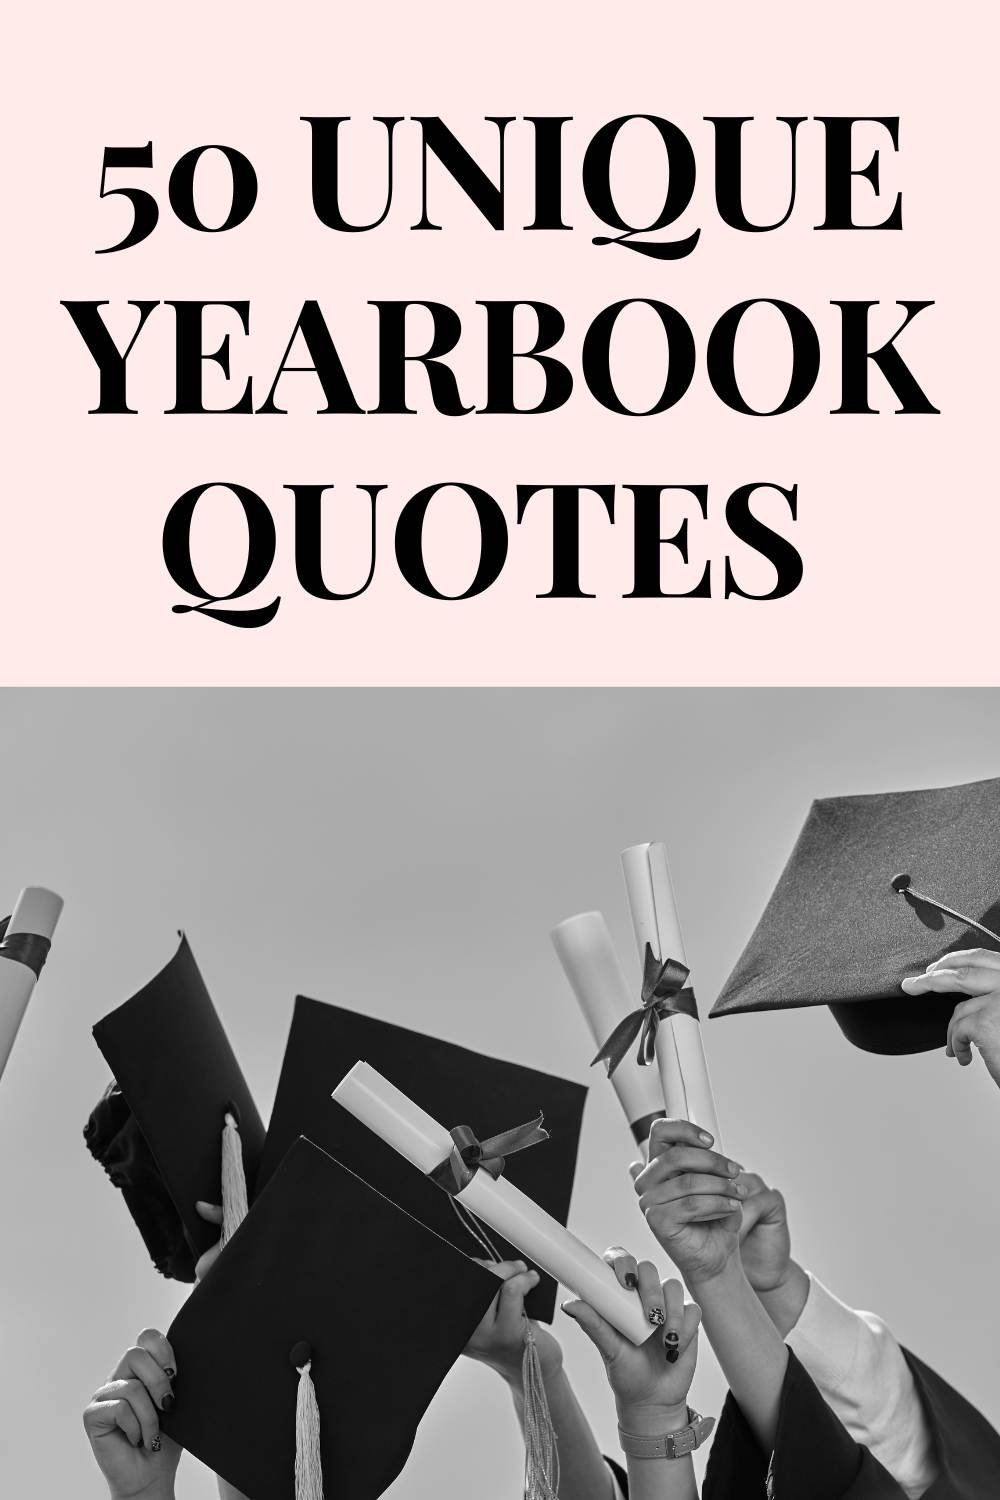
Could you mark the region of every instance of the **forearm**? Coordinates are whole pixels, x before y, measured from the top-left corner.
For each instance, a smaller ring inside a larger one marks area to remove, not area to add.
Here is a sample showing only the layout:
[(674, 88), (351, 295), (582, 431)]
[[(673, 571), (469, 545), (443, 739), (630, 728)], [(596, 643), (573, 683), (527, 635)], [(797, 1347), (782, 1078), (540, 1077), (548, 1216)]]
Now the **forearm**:
[[(544, 1379), (551, 1420), (558, 1444), (559, 1472), (559, 1500), (613, 1500), (614, 1481), (587, 1420), (579, 1404), (564, 1370), (560, 1369)], [(524, 1401), (519, 1377), (508, 1381), (520, 1425), (524, 1432)]]
[(768, 1453), (773, 1448), (788, 1357), (787, 1350), (778, 1330), (749, 1284), (738, 1261), (734, 1260), (719, 1274), (703, 1281), (692, 1280), (689, 1284), (692, 1296), (700, 1304), (705, 1332), (715, 1352), (734, 1398), (762, 1449)]
[[(675, 1459), (626, 1457), (629, 1482), (629, 1500), (697, 1500), (698, 1493), (692, 1458), (688, 1455)], [(661, 1408), (648, 1411), (633, 1411), (626, 1408), (619, 1411), (619, 1425), (625, 1431), (638, 1436), (658, 1437), (665, 1433), (678, 1431), (688, 1424), (687, 1405), (669, 1410)]]
[(247, 1500), (243, 1493), (238, 1490), (227, 1482), (221, 1476), (217, 1476), (217, 1480), (220, 1500)]

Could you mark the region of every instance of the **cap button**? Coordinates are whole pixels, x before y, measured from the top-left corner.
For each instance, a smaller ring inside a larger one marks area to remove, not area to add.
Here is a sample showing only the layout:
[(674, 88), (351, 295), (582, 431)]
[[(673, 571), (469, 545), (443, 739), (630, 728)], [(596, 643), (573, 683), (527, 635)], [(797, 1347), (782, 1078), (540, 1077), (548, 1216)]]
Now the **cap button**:
[(893, 891), (897, 894), (903, 894), (910, 888), (912, 881), (910, 874), (902, 873), (894, 876), (891, 883)]
[(312, 1357), (311, 1345), (305, 1340), (295, 1343), (290, 1352), (289, 1358), (293, 1367), (299, 1369), (310, 1361)]

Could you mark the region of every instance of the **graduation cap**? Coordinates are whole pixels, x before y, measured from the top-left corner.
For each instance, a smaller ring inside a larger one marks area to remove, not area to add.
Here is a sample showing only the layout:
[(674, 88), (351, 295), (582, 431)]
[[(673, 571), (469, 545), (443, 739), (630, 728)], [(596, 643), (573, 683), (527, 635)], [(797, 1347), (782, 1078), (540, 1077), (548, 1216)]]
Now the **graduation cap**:
[(848, 1040), (863, 1050), (885, 1054), (913, 1053), (944, 1046), (955, 999), (938, 995), (908, 996), (899, 985), (949, 952), (978, 946), (1000, 951), (1000, 778), (947, 788), (816, 800), (769, 904), (710, 1015), (714, 1016), (827, 1004)]
[[(586, 1091), (586, 1086), (492, 1057), (375, 1018), (299, 996), (296, 1002), (257, 1184), (265, 1184), (297, 1137), (305, 1134), (342, 1163), (374, 1183), (404, 1209), (465, 1253), (482, 1254), (448, 1195), (330, 1098), (334, 1088), (360, 1059), (369, 1062), (420, 1107), (449, 1127), (468, 1126), (481, 1141), (542, 1114), (549, 1138), (540, 1144), (507, 1157), (503, 1175), (565, 1226), (568, 1218)], [(555, 1313), (556, 1284), (545, 1274), (526, 1300), (527, 1316), (550, 1323)], [(502, 1258), (518, 1258), (519, 1252), (501, 1239), (496, 1242)]]
[(171, 961), (136, 995), (98, 1022), (92, 1032), (115, 1078), (91, 1116), (84, 1133), (87, 1146), (121, 1191), (158, 1270), (168, 1277), (193, 1282), (196, 1259), (218, 1239), (218, 1228), (197, 1216), (195, 1202), (223, 1203), (225, 1239), (246, 1210), (246, 1181), (253, 1182), (264, 1143), (264, 1129), (225, 1032), (184, 935)]
[(497, 1277), (439, 1237), (310, 1141), (295, 1141), (221, 1257), (186, 1301), (168, 1333), (177, 1361), (176, 1405), (160, 1422), (169, 1435), (252, 1500), (290, 1500), (326, 1494), (341, 1500), (376, 1500), (403, 1469), (425, 1409), (499, 1290)]

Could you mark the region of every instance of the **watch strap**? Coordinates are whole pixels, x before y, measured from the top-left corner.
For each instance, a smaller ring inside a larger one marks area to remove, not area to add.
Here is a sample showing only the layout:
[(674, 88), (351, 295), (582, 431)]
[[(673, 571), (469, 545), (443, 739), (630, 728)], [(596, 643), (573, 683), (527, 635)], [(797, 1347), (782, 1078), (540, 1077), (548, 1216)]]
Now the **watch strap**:
[(639, 1458), (661, 1458), (672, 1459), (682, 1457), (693, 1452), (707, 1440), (716, 1425), (713, 1417), (703, 1417), (688, 1406), (687, 1411), (688, 1421), (686, 1425), (674, 1432), (653, 1436), (646, 1436), (628, 1433), (619, 1426), (619, 1439), (623, 1451), (627, 1456)]

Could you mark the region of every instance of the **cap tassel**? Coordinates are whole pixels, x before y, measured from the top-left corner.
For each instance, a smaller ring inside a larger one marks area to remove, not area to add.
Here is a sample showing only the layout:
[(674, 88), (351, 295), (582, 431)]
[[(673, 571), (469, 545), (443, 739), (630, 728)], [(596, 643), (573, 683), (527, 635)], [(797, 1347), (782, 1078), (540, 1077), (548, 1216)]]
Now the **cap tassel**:
[(295, 1500), (323, 1500), (323, 1483), (320, 1441), (320, 1416), (314, 1383), (311, 1377), (311, 1357), (298, 1370), (299, 1377), (296, 1408)]
[(894, 876), (891, 885), (895, 893), (902, 896), (907, 903), (914, 907), (922, 905), (936, 911), (942, 915), (980, 933), (993, 942), (1000, 943), (1000, 935), (981, 923), (965, 915), (934, 897), (913, 888), (911, 876), (905, 872)]
[(236, 1118), (228, 1110), (225, 1115), (222, 1136), (221, 1179), (221, 1192), (223, 1216), (222, 1232), (220, 1244), (225, 1245), (248, 1214), (248, 1202), (241, 1141)]
[[(558, 1500), (559, 1466), (556, 1435), (552, 1422), (532, 1323), (525, 1313), (524, 1318), (524, 1340), (522, 1362), (523, 1426), (525, 1445), (525, 1500)], [(497, 1264), (502, 1257), (483, 1226), (466, 1206), (452, 1196), (450, 1200), (458, 1217), (490, 1260)]]
[(559, 1464), (556, 1435), (551, 1418), (534, 1331), (530, 1320), (525, 1316), (524, 1347), (522, 1361), (522, 1384), (524, 1408), (524, 1435), (526, 1448), (524, 1494), (526, 1500), (558, 1500)]

